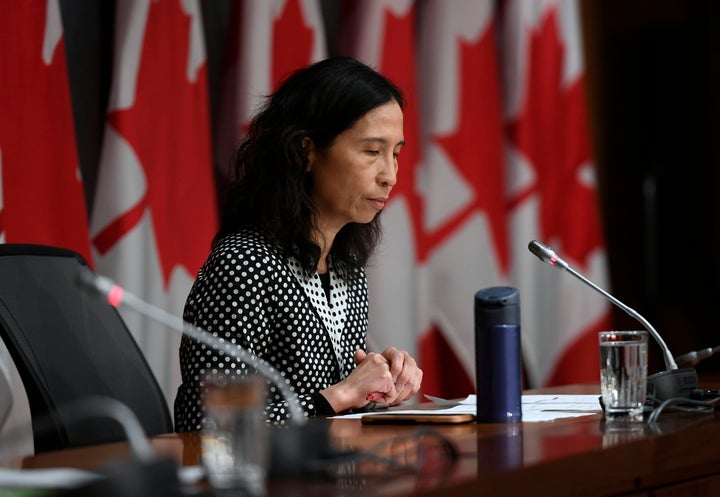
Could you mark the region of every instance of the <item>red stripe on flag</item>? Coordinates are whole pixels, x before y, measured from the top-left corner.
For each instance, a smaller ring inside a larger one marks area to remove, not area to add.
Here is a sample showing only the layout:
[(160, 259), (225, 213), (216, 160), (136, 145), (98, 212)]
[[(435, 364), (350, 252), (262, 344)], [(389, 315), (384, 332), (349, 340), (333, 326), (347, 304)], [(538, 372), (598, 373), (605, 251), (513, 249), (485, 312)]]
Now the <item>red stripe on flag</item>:
[[(134, 151), (146, 182), (145, 205), (137, 205), (127, 212), (120, 206), (99, 203), (99, 209), (109, 210), (113, 226), (106, 237), (100, 237), (99, 246), (106, 250), (140, 219), (145, 206), (152, 222), (153, 235), (165, 288), (169, 287), (172, 273), (179, 265), (191, 275), (195, 274), (204, 261), (217, 227), (215, 188), (213, 179), (209, 112), (207, 106), (207, 67), (204, 58), (195, 62), (192, 79), (188, 73), (192, 35), (190, 14), (177, 2), (151, 2), (148, 10), (132, 105), (114, 109), (108, 113), (107, 121)], [(118, 175), (128, 166), (116, 157), (116, 163), (107, 163), (100, 167), (115, 167)], [(114, 214), (126, 219), (115, 222)]]
[(84, 189), (79, 172), (64, 40), (58, 10), (51, 8), (52, 2), (4, 2), (0, 23), (0, 109), (1, 181), (3, 214), (2, 227), (5, 243), (31, 243), (57, 246), (77, 251), (92, 265)]
[(597, 333), (602, 330), (612, 329), (612, 321), (609, 312), (603, 315), (598, 322), (592, 323), (578, 334), (574, 341), (559, 354), (554, 367), (545, 384), (547, 386), (563, 385), (575, 383), (599, 383), (599, 347)]
[(419, 341), (418, 363), (423, 371), (423, 382), (421, 392), (448, 399), (465, 397), (469, 394), (475, 392), (474, 382), (468, 375), (442, 333), (438, 327), (434, 327), (422, 335)]
[(312, 59), (313, 45), (313, 29), (306, 24), (298, 0), (290, 0), (285, 3), (281, 16), (275, 19), (272, 26), (273, 41), (272, 46), (272, 64), (271, 79), (273, 91), (292, 71), (304, 66)]
[(92, 240), (93, 244), (100, 254), (104, 255), (130, 231), (139, 223), (144, 213), (147, 206), (146, 196), (133, 207), (122, 215), (118, 217), (104, 229), (97, 234)]

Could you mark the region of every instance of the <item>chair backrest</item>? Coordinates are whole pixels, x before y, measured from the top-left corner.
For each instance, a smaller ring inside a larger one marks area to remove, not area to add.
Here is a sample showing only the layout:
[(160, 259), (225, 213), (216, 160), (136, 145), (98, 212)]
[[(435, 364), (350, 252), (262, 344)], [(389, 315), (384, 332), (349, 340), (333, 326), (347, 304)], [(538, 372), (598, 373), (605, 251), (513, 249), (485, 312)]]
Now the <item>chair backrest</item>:
[(0, 351), (0, 430), (2, 429), (5, 423), (8, 418), (13, 405), (13, 395), (11, 382), (9, 373), (3, 363), (3, 356), (6, 355), (4, 351)]
[(89, 419), (78, 422), (65, 416), (61, 407), (75, 401), (93, 396), (111, 397), (125, 403), (135, 414), (148, 435), (173, 432), (172, 420), (166, 400), (144, 356), (117, 311), (100, 297), (86, 290), (77, 283), (80, 270), (88, 270), (86, 261), (76, 252), (54, 247), (23, 244), (0, 244), (0, 333), (15, 363), (26, 390), (32, 419), (35, 452), (121, 440), (126, 439), (121, 426), (113, 419)]

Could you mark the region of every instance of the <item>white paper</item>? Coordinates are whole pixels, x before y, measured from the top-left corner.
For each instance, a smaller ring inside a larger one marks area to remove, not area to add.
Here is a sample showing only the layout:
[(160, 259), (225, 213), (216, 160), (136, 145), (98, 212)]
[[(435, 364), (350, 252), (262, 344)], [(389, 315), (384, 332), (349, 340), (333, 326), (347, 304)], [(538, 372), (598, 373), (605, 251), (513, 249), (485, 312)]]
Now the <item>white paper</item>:
[(29, 469), (14, 469), (0, 468), (0, 489), (23, 488), (72, 488), (80, 486), (100, 477), (97, 473), (77, 469), (69, 468)]
[[(592, 394), (590, 395), (522, 395), (521, 399), (522, 417), (522, 422), (529, 422), (552, 421), (558, 419), (590, 415), (600, 413), (599, 395)], [(430, 415), (435, 414), (439, 415), (450, 414), (476, 414), (476, 396), (473, 394), (461, 400), (453, 401), (432, 397), (427, 397), (434, 401), (437, 408), (431, 409), (399, 409), (365, 412), (333, 417), (332, 419), (358, 419), (364, 416), (370, 416), (380, 414), (419, 414)]]

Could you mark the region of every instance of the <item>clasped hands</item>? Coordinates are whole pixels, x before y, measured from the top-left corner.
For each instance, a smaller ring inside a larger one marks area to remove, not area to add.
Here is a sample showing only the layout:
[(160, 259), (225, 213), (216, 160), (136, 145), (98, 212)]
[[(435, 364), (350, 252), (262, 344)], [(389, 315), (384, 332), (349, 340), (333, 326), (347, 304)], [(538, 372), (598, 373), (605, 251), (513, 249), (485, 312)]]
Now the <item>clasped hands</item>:
[(405, 351), (398, 350), (394, 347), (390, 347), (381, 353), (367, 353), (359, 348), (355, 353), (356, 368), (342, 381), (322, 391), (322, 393), (337, 413), (352, 408), (360, 408), (373, 401), (390, 405), (396, 405), (414, 396), (420, 389), (423, 373), (413, 358)]

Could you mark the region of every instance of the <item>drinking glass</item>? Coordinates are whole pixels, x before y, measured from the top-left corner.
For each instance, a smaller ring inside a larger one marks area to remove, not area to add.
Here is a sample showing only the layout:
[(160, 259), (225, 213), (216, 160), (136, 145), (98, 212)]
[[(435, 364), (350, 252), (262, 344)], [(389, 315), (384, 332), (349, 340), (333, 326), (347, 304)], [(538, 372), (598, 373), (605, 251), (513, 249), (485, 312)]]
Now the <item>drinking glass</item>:
[(643, 406), (646, 400), (647, 376), (647, 353), (648, 335), (647, 331), (603, 331), (599, 333), (601, 390), (606, 420), (643, 421)]

